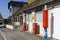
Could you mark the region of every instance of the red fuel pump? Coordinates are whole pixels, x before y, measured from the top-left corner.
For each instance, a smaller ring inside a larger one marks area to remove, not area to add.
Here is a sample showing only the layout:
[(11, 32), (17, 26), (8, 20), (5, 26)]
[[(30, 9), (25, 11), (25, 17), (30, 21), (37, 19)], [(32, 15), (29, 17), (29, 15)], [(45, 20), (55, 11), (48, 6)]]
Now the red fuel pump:
[(43, 28), (48, 28), (48, 10), (43, 10)]
[(25, 23), (27, 22), (23, 23), (23, 30), (26, 31), (27, 31), (27, 23)]
[(48, 10), (46, 9), (44, 10), (43, 11), (43, 22), (44, 34), (45, 32), (44, 36), (44, 40), (47, 40), (48, 38), (47, 32), (48, 24)]
[(44, 40), (48, 40), (47, 30), (48, 26), (48, 14), (47, 5), (45, 5), (45, 7), (43, 11), (43, 22), (44, 34)]
[(38, 32), (38, 27), (37, 23), (33, 23), (33, 34), (37, 34)]

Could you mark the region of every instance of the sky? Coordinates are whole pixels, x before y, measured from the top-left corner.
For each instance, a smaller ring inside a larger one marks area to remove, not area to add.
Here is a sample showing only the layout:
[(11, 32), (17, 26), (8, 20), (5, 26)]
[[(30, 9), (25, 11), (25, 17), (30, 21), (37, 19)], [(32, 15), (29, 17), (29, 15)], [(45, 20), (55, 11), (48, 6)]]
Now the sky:
[[(8, 2), (11, 0), (0, 0), (0, 13), (1, 13), (3, 18), (7, 19), (11, 14), (9, 10), (8, 9)], [(18, 1), (27, 2), (27, 0), (12, 0), (14, 1)]]

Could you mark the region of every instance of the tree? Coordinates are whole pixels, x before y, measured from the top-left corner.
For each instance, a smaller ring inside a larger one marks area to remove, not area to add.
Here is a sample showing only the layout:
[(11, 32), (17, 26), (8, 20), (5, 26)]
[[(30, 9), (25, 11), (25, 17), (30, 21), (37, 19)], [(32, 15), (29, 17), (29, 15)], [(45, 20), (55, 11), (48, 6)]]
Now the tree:
[(29, 4), (35, 1), (36, 0), (28, 0), (28, 2)]
[(0, 18), (2, 18), (2, 14), (0, 12)]

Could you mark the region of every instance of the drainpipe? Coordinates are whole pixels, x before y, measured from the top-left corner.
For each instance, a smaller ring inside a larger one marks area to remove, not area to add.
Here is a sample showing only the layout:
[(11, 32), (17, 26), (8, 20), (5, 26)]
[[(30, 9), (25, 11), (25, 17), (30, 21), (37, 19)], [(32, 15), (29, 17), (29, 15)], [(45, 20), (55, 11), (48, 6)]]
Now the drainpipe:
[(45, 5), (45, 7), (43, 11), (43, 22), (44, 34), (44, 40), (48, 40), (47, 30), (48, 26), (48, 14), (47, 5)]

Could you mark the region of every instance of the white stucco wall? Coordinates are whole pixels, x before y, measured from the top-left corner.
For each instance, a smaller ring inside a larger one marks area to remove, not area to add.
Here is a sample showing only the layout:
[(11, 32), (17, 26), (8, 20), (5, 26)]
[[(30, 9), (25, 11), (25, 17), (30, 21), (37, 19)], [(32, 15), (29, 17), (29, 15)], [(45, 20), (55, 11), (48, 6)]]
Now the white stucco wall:
[(6, 24), (6, 28), (13, 29), (14, 29), (13, 26), (14, 25), (10, 25)]
[(31, 34), (33, 31), (32, 22), (30, 22), (28, 26), (28, 30)]
[(51, 16), (52, 18), (51, 14), (52, 16), (51, 10), (48, 10), (48, 28), (47, 29), (48, 37), (51, 37), (51, 30), (52, 32), (51, 27)]
[(52, 9), (52, 12), (54, 17), (54, 21), (53, 24), (54, 22), (53, 31), (53, 37), (57, 39), (60, 39), (60, 7)]

